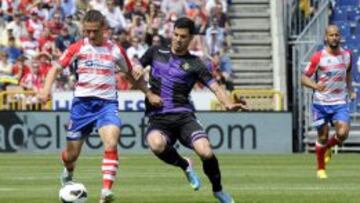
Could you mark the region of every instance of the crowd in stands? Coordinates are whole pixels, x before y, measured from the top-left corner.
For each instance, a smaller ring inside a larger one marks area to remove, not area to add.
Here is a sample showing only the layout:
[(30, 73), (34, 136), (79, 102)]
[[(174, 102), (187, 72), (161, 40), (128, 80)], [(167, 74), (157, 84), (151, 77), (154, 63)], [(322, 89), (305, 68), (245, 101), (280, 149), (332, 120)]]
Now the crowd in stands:
[[(168, 45), (172, 33), (174, 21), (181, 16), (186, 16), (194, 20), (198, 34), (194, 38), (190, 47), (190, 52), (202, 58), (215, 77), (229, 89), (231, 89), (232, 65), (229, 56), (231, 44), (231, 27), (227, 18), (228, 2), (224, 0), (99, 0), (2, 0), (0, 5), (0, 91), (14, 85), (18, 86), (25, 90), (39, 91), (43, 86), (45, 77), (53, 62), (57, 60), (69, 45), (82, 37), (81, 21), (86, 11), (90, 9), (100, 10), (107, 19), (108, 28), (104, 34), (108, 38), (115, 41), (120, 45), (125, 48), (132, 64), (137, 64), (139, 59), (151, 45)], [(76, 64), (73, 64), (58, 77), (53, 91), (71, 91), (76, 83)], [(116, 87), (120, 90), (128, 90), (132, 87), (120, 72), (117, 76), (118, 82)], [(198, 85), (196, 89), (202, 89), (202, 85)]]

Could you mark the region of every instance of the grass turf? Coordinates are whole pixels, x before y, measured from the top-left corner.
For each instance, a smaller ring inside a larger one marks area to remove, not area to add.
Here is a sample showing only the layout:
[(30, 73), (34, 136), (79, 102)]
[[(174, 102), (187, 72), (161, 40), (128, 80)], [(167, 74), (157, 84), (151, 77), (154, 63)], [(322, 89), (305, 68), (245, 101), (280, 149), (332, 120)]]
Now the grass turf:
[[(219, 154), (218, 157), (221, 167), (224, 188), (232, 194), (237, 203), (248, 202), (255, 203), (337, 203), (345, 203), (360, 202), (360, 156), (356, 154), (339, 154), (334, 156), (327, 170), (330, 179), (324, 180), (317, 180), (315, 174), (315, 158), (313, 154), (269, 155)], [(209, 182), (202, 172), (200, 160), (192, 155), (195, 161), (195, 167), (202, 180), (203, 185), (200, 191), (194, 192), (186, 181), (184, 174), (178, 169), (164, 164), (151, 154), (145, 155), (132, 155), (122, 154), (120, 158), (120, 167), (114, 190), (116, 197), (116, 202), (123, 203), (217, 203), (212, 194)], [(57, 203), (59, 186), (58, 175), (62, 167), (59, 161), (59, 154), (0, 154), (0, 203)], [(90, 155), (83, 153), (78, 162), (75, 177), (77, 181), (83, 183), (87, 187), (89, 196), (88, 203), (98, 202), (98, 197), (101, 186), (101, 175), (100, 171), (101, 155)]]

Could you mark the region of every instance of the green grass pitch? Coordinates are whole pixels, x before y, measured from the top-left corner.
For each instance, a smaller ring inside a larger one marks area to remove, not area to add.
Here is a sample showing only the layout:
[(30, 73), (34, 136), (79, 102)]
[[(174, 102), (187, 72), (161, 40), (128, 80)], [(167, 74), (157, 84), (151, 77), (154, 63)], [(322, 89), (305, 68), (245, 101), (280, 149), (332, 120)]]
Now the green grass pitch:
[[(360, 156), (356, 154), (341, 154), (335, 155), (328, 166), (329, 180), (318, 180), (315, 176), (315, 158), (313, 154), (269, 155), (219, 154), (218, 158), (221, 165), (224, 186), (234, 197), (237, 203), (313, 203), (350, 203), (360, 202)], [(212, 195), (210, 185), (202, 172), (200, 160), (193, 155), (196, 170), (201, 177), (203, 185), (200, 191), (194, 192), (186, 181), (184, 174), (178, 169), (164, 164), (151, 154), (141, 155), (134, 155), (120, 154), (120, 167), (114, 191), (116, 198), (115, 203), (217, 203)], [(59, 187), (58, 176), (61, 166), (57, 154), (46, 155), (42, 154), (0, 154), (0, 203), (58, 203), (58, 193)], [(98, 202), (98, 197), (101, 184), (101, 177), (100, 168), (101, 156), (83, 153), (78, 163), (75, 176), (77, 181), (86, 185), (89, 193), (88, 203)]]

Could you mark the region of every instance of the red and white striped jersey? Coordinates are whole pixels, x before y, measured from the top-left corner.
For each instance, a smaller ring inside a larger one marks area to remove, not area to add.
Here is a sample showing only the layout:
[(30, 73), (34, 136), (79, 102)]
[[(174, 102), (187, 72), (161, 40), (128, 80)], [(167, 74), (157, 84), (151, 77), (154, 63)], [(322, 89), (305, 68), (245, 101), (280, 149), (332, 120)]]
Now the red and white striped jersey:
[(309, 77), (312, 77), (317, 72), (317, 80), (324, 83), (326, 87), (325, 91), (321, 92), (315, 91), (313, 97), (313, 103), (317, 104), (326, 105), (330, 105), (343, 104), (347, 103), (347, 99), (348, 93), (346, 80), (348, 68), (351, 68), (351, 55), (350, 51), (340, 48), (340, 51), (336, 54), (330, 54), (324, 49), (315, 53), (311, 58), (309, 63), (304, 70), (304, 74)]
[(91, 45), (87, 37), (74, 43), (67, 48), (60, 58), (59, 62), (62, 67), (68, 67), (74, 59), (78, 59), (76, 71), (78, 75), (78, 80), (76, 84), (74, 93), (75, 97), (97, 97), (110, 100), (115, 100), (117, 96), (116, 91), (116, 86), (115, 71), (120, 69), (123, 72), (131, 71), (131, 67), (130, 62), (126, 54), (125, 50), (113, 42), (109, 40), (100, 46)]

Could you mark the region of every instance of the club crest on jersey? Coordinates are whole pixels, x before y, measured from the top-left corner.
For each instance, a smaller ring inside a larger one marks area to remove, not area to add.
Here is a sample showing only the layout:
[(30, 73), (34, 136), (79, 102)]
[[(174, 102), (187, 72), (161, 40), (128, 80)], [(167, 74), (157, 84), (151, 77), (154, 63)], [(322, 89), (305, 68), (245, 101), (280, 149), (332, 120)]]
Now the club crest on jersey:
[(185, 63), (181, 65), (181, 68), (185, 69), (183, 70), (188, 70), (190, 67), (191, 66), (187, 63)]

